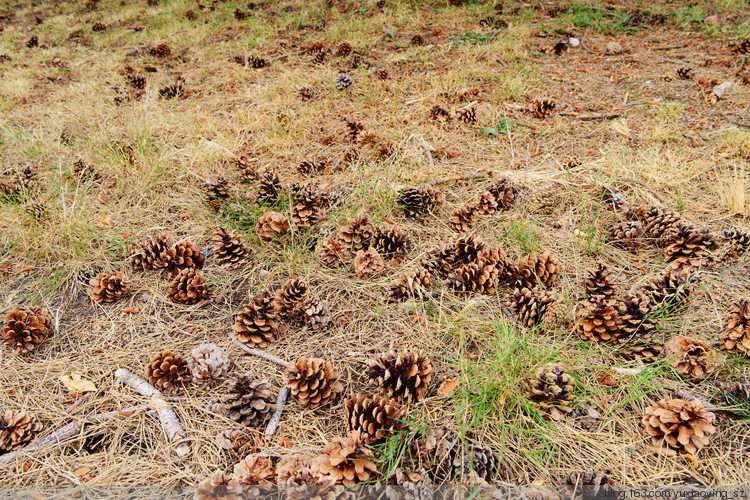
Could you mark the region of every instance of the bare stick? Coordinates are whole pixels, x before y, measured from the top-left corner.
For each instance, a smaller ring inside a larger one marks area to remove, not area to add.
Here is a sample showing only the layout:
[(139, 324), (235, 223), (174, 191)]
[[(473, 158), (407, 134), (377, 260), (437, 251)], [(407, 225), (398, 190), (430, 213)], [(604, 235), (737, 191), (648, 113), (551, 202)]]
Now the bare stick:
[(656, 47), (651, 47), (651, 50), (670, 50), (674, 49), (683, 48), (687, 46), (687, 44), (680, 44), (676, 45), (672, 45)]
[(32, 456), (41, 453), (51, 451), (57, 448), (73, 443), (97, 433), (82, 433), (83, 426), (86, 424), (103, 424), (122, 416), (127, 416), (144, 409), (147, 405), (142, 405), (111, 412), (104, 413), (88, 416), (81, 420), (71, 422), (51, 434), (40, 439), (34, 442), (22, 449), (9, 453), (0, 456), (0, 463), (5, 464), (13, 462), (17, 458), (26, 455)]
[(477, 179), (489, 177), (492, 177), (492, 171), (484, 171), (475, 173), (459, 175), (454, 175), (426, 183), (433, 186), (455, 181), (459, 181)]
[(723, 110), (719, 109), (720, 113), (724, 118), (727, 121), (732, 124), (743, 127), (750, 128), (750, 123), (741, 122), (734, 120), (730, 118), (725, 114)]
[(233, 336), (232, 338), (239, 347), (248, 353), (262, 358), (277, 364), (285, 368), (289, 363), (281, 359), (259, 350), (251, 348), (246, 345)]
[(287, 387), (283, 387), (280, 391), (277, 400), (274, 413), (265, 430), (265, 435), (273, 436), (276, 431), (281, 418), (284, 406), (288, 396), (289, 391)]
[(190, 451), (189, 443), (184, 440), (186, 436), (177, 416), (161, 392), (148, 382), (124, 368), (118, 368), (115, 373), (116, 377), (125, 385), (142, 395), (151, 398), (148, 407), (158, 412), (159, 419), (163, 427), (169, 441), (173, 446), (178, 456), (186, 456)]
[(430, 169), (434, 169), (434, 161), (431, 153), (426, 143), (422, 139), (422, 143), (421, 145), (427, 156), (430, 167)]
[(588, 52), (592, 54), (594, 54), (594, 52), (586, 45), (585, 40), (588, 30), (588, 28), (586, 28), (580, 42), (581, 42), (581, 47)]

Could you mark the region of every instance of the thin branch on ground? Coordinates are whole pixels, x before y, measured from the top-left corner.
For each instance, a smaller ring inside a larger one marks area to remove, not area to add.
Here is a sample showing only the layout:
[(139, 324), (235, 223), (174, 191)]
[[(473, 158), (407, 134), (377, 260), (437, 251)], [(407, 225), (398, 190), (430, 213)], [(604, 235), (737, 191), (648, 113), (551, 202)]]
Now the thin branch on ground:
[(719, 109), (720, 113), (725, 120), (730, 123), (741, 127), (750, 128), (750, 123), (747, 123), (734, 120), (727, 116), (723, 110)]
[(246, 345), (233, 336), (234, 342), (242, 349), (249, 354), (260, 357), (267, 360), (284, 367), (288, 366), (289, 362), (285, 361), (281, 359), (259, 350), (251, 348)]
[(276, 431), (282, 415), (283, 411), (288, 395), (289, 391), (287, 387), (282, 387), (280, 391), (276, 402), (274, 414), (268, 424), (265, 431), (265, 435), (273, 436)]
[(585, 40), (588, 32), (588, 28), (587, 27), (580, 41), (581, 47), (589, 53), (592, 54), (596, 54), (586, 45)]

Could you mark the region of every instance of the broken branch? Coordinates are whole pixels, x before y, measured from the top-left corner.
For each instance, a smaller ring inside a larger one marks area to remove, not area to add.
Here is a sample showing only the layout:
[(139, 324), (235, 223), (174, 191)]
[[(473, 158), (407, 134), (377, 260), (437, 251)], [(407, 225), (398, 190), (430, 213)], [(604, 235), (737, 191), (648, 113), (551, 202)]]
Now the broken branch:
[(453, 175), (440, 179), (426, 183), (433, 186), (443, 184), (450, 182), (468, 180), (484, 178), (488, 177), (492, 177), (492, 171), (488, 170), (469, 174), (457, 175)]
[(249, 354), (251, 354), (262, 358), (277, 364), (285, 368), (289, 363), (262, 351), (248, 347), (233, 336), (232, 338), (239, 347)]
[(289, 391), (287, 387), (282, 387), (279, 393), (275, 407), (274, 413), (265, 430), (265, 435), (273, 436), (275, 433), (281, 418), (284, 406), (288, 396)]

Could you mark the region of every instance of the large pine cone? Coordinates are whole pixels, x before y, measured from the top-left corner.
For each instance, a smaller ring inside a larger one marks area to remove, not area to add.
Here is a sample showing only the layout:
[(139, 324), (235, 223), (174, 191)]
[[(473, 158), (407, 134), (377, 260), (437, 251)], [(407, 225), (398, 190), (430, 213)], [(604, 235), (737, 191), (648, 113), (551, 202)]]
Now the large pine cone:
[(480, 265), (477, 261), (464, 265), (454, 271), (446, 280), (446, 285), (453, 290), (459, 292), (475, 292), (491, 294), (495, 294), (499, 279), (499, 273), (496, 265)]
[(652, 206), (638, 207), (629, 209), (625, 213), (625, 217), (631, 220), (636, 220), (641, 221), (644, 225), (644, 232), (647, 237), (655, 240), (660, 243), (670, 228), (681, 220), (681, 216), (678, 213)]
[(5, 414), (0, 416), (0, 450), (9, 451), (22, 447), (31, 441), (42, 428), (42, 426), (33, 415), (31, 415), (22, 410), (14, 411), (10, 410), (6, 410)]
[(728, 244), (728, 249), (721, 258), (730, 262), (737, 262), (742, 255), (750, 248), (750, 232), (736, 228), (729, 231), (724, 231), (723, 238)]
[(587, 271), (587, 277), (584, 282), (584, 287), (587, 297), (602, 296), (609, 299), (613, 297), (617, 291), (616, 286), (611, 280), (612, 273), (605, 265), (600, 263), (596, 269)]
[(163, 254), (163, 260), (160, 266), (155, 266), (155, 269), (159, 269), (160, 274), (166, 276), (175, 277), (181, 270), (191, 268), (202, 269), (204, 264), (204, 257), (196, 245), (190, 241), (185, 240), (177, 243)]
[(222, 266), (234, 266), (240, 264), (246, 257), (248, 253), (248, 249), (241, 237), (239, 232), (225, 227), (220, 227), (214, 234), (212, 240), (215, 246), (214, 252), (216, 256), (217, 263)]
[(188, 367), (195, 383), (201, 385), (221, 379), (227, 374), (230, 366), (230, 360), (225, 350), (212, 343), (201, 345), (193, 349), (188, 360)]
[(100, 273), (95, 277), (91, 279), (86, 293), (97, 303), (108, 302), (113, 302), (129, 294), (131, 281), (121, 272), (117, 272), (112, 274), (104, 273)]
[[(313, 487), (317, 485), (323, 486), (335, 484), (332, 479), (322, 481), (320, 476), (312, 473), (311, 469), (312, 465), (312, 459), (299, 455), (285, 455), (276, 463), (276, 484), (281, 487), (309, 486)], [(287, 499), (292, 500), (292, 491), (287, 490), (289, 495)], [(300, 498), (310, 498), (315, 495), (306, 495)]]
[(184, 304), (194, 304), (209, 297), (208, 290), (208, 286), (205, 278), (193, 268), (187, 268), (181, 270), (174, 278), (168, 290), (168, 297), (176, 302)]
[(276, 310), (280, 318), (285, 319), (293, 318), (299, 310), (300, 303), (306, 298), (308, 290), (307, 284), (300, 278), (294, 278), (286, 281), (280, 289), (276, 293), (275, 304)]
[(497, 204), (497, 210), (507, 210), (511, 208), (515, 205), (518, 190), (512, 182), (511, 180), (506, 177), (501, 177), (487, 190), (494, 197)]
[(377, 467), (373, 461), (374, 457), (373, 452), (365, 447), (365, 442), (357, 431), (344, 438), (335, 438), (323, 448), (320, 455), (314, 459), (312, 468), (313, 472), (327, 478), (332, 478), (338, 484), (349, 486), (362, 482), (370, 480), (371, 476), (377, 473)]
[(558, 364), (552, 364), (537, 370), (535, 378), (532, 378), (530, 382), (530, 398), (537, 406), (548, 414), (554, 420), (559, 420), (572, 410), (568, 405), (572, 398), (572, 394), (575, 384), (574, 379), (566, 373), (564, 367)]
[(709, 233), (707, 229), (700, 229), (687, 225), (677, 223), (671, 227), (666, 237), (672, 243), (667, 246), (665, 253), (665, 257), (671, 268), (675, 270), (693, 270), (712, 262), (714, 258), (713, 252), (719, 247), (714, 237)]
[(331, 363), (321, 358), (312, 358), (300, 357), (297, 361), (288, 365), (286, 369), (285, 385), (297, 399), (300, 406), (313, 408), (324, 405), (334, 398), (337, 394), (343, 390), (343, 386), (339, 380), (340, 374), (334, 371)]
[(723, 331), (721, 335), (721, 349), (731, 352), (735, 352), (750, 358), (750, 303), (746, 300), (741, 300), (735, 303), (723, 323)]
[(355, 218), (347, 219), (347, 224), (340, 228), (338, 234), (338, 239), (344, 243), (353, 252), (369, 248), (373, 234), (374, 228), (368, 216), (360, 214)]
[(616, 340), (620, 338), (622, 334), (618, 327), (618, 316), (617, 311), (614, 306), (614, 301), (600, 296), (597, 296), (583, 302), (578, 312), (578, 320), (577, 331), (580, 337), (585, 340), (591, 340), (597, 342), (606, 342)]
[(444, 193), (438, 189), (434, 188), (427, 183), (417, 187), (404, 189), (400, 191), (396, 202), (407, 217), (416, 218), (421, 218), (444, 203)]
[(390, 285), (389, 290), (389, 294), (392, 299), (401, 302), (406, 301), (408, 298), (423, 297), (431, 285), (431, 278), (429, 273), (422, 267), (418, 268), (407, 273), (401, 278)]
[(212, 399), (211, 404), (212, 410), (223, 415), (232, 420), (249, 427), (257, 427), (263, 424), (271, 415), (275, 406), (275, 398), (271, 389), (271, 384), (266, 380), (253, 380), (247, 375), (230, 375), (227, 381), (228, 392), (220, 396), (218, 401)]
[(349, 257), (350, 251), (348, 246), (342, 241), (337, 238), (332, 237), (328, 237), (322, 240), (318, 253), (318, 259), (325, 267), (335, 267), (344, 263)]
[(448, 224), (451, 228), (453, 230), (458, 233), (463, 233), (469, 231), (472, 227), (476, 219), (477, 213), (470, 207), (460, 207), (452, 212), (448, 220)]
[(693, 336), (682, 337), (682, 335), (674, 338), (665, 345), (664, 353), (668, 363), (680, 374), (688, 378), (695, 380), (700, 380), (705, 378), (713, 373), (716, 367), (717, 358), (715, 353), (710, 347)]
[(254, 455), (248, 455), (234, 466), (234, 472), (229, 484), (238, 485), (269, 485), (275, 475), (275, 471), (270, 458), (262, 457)]
[(659, 320), (653, 313), (655, 308), (649, 299), (643, 293), (635, 293), (626, 295), (617, 302), (618, 314), (618, 325), (623, 341), (628, 341), (648, 335), (654, 331), (658, 325)]
[(635, 220), (637, 221), (627, 221), (616, 224), (610, 228), (608, 236), (609, 243), (614, 246), (629, 249), (636, 248), (640, 245), (642, 236), (644, 235), (644, 227), (641, 221)]
[(52, 318), (46, 309), (34, 306), (26, 306), (22, 307), (13, 307), (5, 316), (5, 325), (0, 334), (2, 338), (2, 344), (11, 349), (17, 354), (23, 354), (30, 351), (42, 343), (48, 333), (52, 332), (53, 322)]
[[(485, 191), (477, 194), (473, 202), (469, 205), (469, 209), (477, 216), (487, 215), (491, 215), (501, 208), (494, 195), (489, 191)], [(515, 193), (512, 198), (515, 199)]]
[[(555, 314), (553, 305), (556, 299), (553, 294), (547, 291), (541, 291), (537, 289), (521, 288), (516, 288), (510, 300), (510, 305), (514, 310), (518, 321), (523, 325), (529, 328), (533, 328), (543, 322), (548, 314)], [(550, 322), (554, 322), (554, 318), (547, 318)]]
[(428, 249), (420, 262), (420, 266), (432, 274), (438, 275), (443, 278), (447, 277), (455, 268), (455, 254), (451, 245), (447, 245), (442, 247), (435, 247)]
[(257, 198), (259, 202), (270, 204), (275, 204), (278, 200), (281, 189), (279, 177), (275, 170), (271, 169), (267, 169), (260, 173), (259, 178), (259, 188)]
[(151, 360), (147, 369), (147, 376), (150, 383), (156, 388), (168, 394), (181, 392), (185, 384), (190, 381), (192, 377), (188, 368), (188, 364), (180, 354), (174, 354), (168, 350), (162, 353), (157, 355)]
[(311, 297), (304, 300), (299, 306), (305, 325), (309, 328), (315, 331), (326, 330), (330, 324), (330, 318), (327, 313), (325, 303), (320, 297)]
[(378, 227), (375, 230), (372, 240), (372, 244), (383, 257), (388, 259), (402, 257), (406, 255), (412, 248), (412, 243), (406, 232), (397, 228), (389, 229)]
[(290, 228), (290, 224), (287, 218), (279, 212), (269, 211), (258, 218), (255, 229), (260, 239), (265, 242), (268, 242), (282, 237), (288, 233)]
[(452, 246), (453, 256), (452, 260), (456, 268), (468, 263), (477, 262), (480, 252), (485, 249), (489, 248), (489, 245), (484, 242), (481, 238), (473, 235), (466, 235), (464, 236), (454, 236), (449, 242), (449, 246)]
[(238, 340), (253, 347), (264, 347), (274, 341), (278, 332), (278, 316), (275, 306), (275, 299), (266, 291), (262, 291), (252, 299), (252, 301), (244, 305), (243, 310), (236, 316), (233, 328), (234, 333)]
[(134, 269), (151, 270), (163, 267), (164, 263), (169, 260), (167, 253), (171, 246), (171, 242), (169, 236), (165, 235), (159, 235), (154, 238), (140, 245), (129, 248), (129, 262)]
[(520, 280), (523, 286), (531, 288), (539, 284), (549, 287), (553, 284), (562, 268), (558, 265), (556, 258), (549, 252), (545, 252), (541, 255), (534, 253), (520, 260), (517, 265)]
[(309, 183), (302, 187), (296, 195), (292, 213), (292, 219), (295, 225), (301, 228), (308, 228), (314, 226), (321, 220), (322, 214), (322, 209), (328, 207), (330, 201), (327, 194), (317, 189), (317, 184)]
[(371, 365), (369, 372), (369, 378), (379, 385), (380, 390), (392, 397), (405, 402), (418, 402), (423, 398), (432, 377), (432, 361), (420, 352), (407, 352), (396, 355), (392, 353), (377, 358)]
[(661, 278), (655, 278), (648, 284), (643, 289), (644, 294), (649, 297), (656, 308), (659, 309), (665, 307), (678, 307), (684, 304), (692, 292), (693, 286), (697, 281), (697, 276), (684, 272), (674, 272), (671, 270), (665, 273)]
[(374, 247), (371, 247), (366, 250), (360, 250), (356, 252), (354, 260), (354, 269), (357, 276), (363, 279), (368, 279), (380, 273), (384, 268), (384, 262)]
[(671, 456), (676, 456), (678, 452), (685, 452), (695, 455), (704, 447), (709, 444), (710, 436), (716, 432), (716, 428), (712, 424), (715, 418), (714, 414), (706, 410), (703, 404), (696, 400), (688, 401), (682, 399), (660, 400), (655, 405), (647, 407), (642, 422), (645, 428), (645, 434), (650, 437), (653, 445), (661, 452)]
[(551, 116), (556, 106), (556, 104), (553, 100), (549, 99), (544, 99), (538, 98), (533, 100), (530, 104), (529, 110), (533, 117), (541, 119)]
[(496, 454), (490, 447), (473, 444), (467, 444), (465, 450), (460, 440), (456, 439), (454, 445), (449, 452), (448, 459), (449, 471), (451, 478), (460, 479), (462, 482), (470, 480), (472, 471), (480, 478), (485, 481), (491, 481), (497, 469), (498, 463), (498, 459)]
[(345, 419), (348, 431), (358, 431), (366, 444), (375, 444), (393, 435), (393, 431), (401, 429), (403, 425), (399, 420), (405, 415), (407, 407), (396, 408), (396, 401), (376, 395), (371, 399), (360, 393), (353, 393), (349, 399), (345, 399), (344, 404)]

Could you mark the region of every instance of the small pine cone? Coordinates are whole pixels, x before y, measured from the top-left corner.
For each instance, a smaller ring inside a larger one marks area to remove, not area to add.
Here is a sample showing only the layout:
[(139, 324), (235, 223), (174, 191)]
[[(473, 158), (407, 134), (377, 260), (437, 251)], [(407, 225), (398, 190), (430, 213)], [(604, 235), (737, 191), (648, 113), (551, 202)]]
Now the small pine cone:
[(554, 283), (562, 269), (557, 262), (556, 258), (548, 251), (540, 255), (534, 253), (522, 259), (517, 263), (519, 278), (523, 285), (529, 287), (533, 287), (539, 284), (549, 287)]
[(298, 312), (299, 306), (306, 297), (308, 290), (307, 284), (300, 278), (294, 278), (286, 281), (280, 289), (276, 292), (275, 307), (278, 314), (281, 319), (288, 319), (292, 317)]
[(640, 360), (646, 363), (655, 362), (665, 348), (661, 342), (649, 337), (645, 337), (634, 341), (628, 342), (618, 353), (627, 358)]
[(345, 121), (347, 129), (347, 133), (351, 141), (355, 141), (357, 137), (366, 127), (363, 123), (353, 120), (346, 119)]
[(29, 414), (22, 410), (14, 411), (10, 410), (6, 410), (4, 414), (0, 416), (0, 450), (5, 451), (11, 451), (24, 446), (33, 440), (36, 435), (43, 427), (37, 420), (35, 416)]
[(681, 217), (678, 213), (652, 206), (630, 208), (624, 215), (629, 220), (636, 220), (641, 221), (644, 225), (644, 233), (646, 237), (654, 239), (657, 243), (661, 243), (661, 241), (672, 226), (680, 221)]
[(168, 260), (167, 252), (171, 246), (170, 238), (166, 235), (160, 235), (140, 245), (129, 248), (129, 262), (134, 269), (150, 270), (160, 268), (164, 265), (165, 260)]
[(326, 52), (322, 50), (321, 50), (314, 53), (311, 60), (311, 63), (315, 65), (320, 65), (324, 63), (327, 56)]
[(46, 309), (34, 306), (25, 306), (23, 307), (13, 307), (5, 316), (5, 326), (0, 332), (3, 345), (11, 349), (17, 354), (24, 354), (30, 351), (42, 343), (46, 336), (52, 331), (53, 325), (53, 319)]
[(465, 109), (459, 112), (457, 118), (458, 120), (471, 125), (476, 124), (476, 107), (470, 107), (472, 108)]
[(46, 207), (45, 203), (41, 202), (30, 202), (24, 206), (24, 211), (33, 217), (37, 221), (43, 221), (46, 217)]
[(366, 447), (363, 439), (358, 432), (353, 432), (344, 438), (335, 438), (323, 447), (320, 455), (313, 460), (312, 469), (313, 474), (319, 475), (326, 479), (333, 479), (335, 483), (350, 486), (370, 480), (373, 475), (377, 473), (377, 467), (374, 462), (375, 457), (372, 451)]
[(499, 209), (499, 205), (493, 194), (487, 190), (476, 195), (474, 202), (470, 205), (476, 215), (492, 215)]
[(676, 72), (678, 77), (681, 79), (687, 80), (692, 79), (693, 74), (692, 76), (693, 71), (692, 68), (686, 67), (680, 67), (682, 68), (678, 68)]
[(406, 232), (397, 228), (389, 229), (384, 229), (379, 227), (375, 229), (372, 239), (372, 245), (383, 257), (388, 259), (402, 257), (406, 255), (411, 250), (413, 245)]
[(226, 382), (227, 392), (221, 395), (218, 400), (212, 400), (210, 404), (212, 410), (225, 416), (230, 419), (248, 427), (257, 427), (262, 425), (270, 418), (275, 406), (275, 397), (271, 389), (271, 384), (266, 380), (254, 380), (248, 375), (229, 375)]
[(212, 240), (215, 246), (215, 252), (217, 263), (222, 266), (232, 267), (242, 263), (248, 255), (248, 249), (241, 237), (239, 232), (230, 229), (226, 227), (219, 227), (214, 234)]
[(102, 32), (106, 31), (107, 27), (103, 22), (95, 22), (92, 27), (92, 31), (97, 32)]
[(276, 340), (276, 335), (278, 332), (278, 317), (275, 307), (275, 300), (267, 291), (263, 291), (254, 297), (250, 303), (245, 304), (242, 311), (236, 316), (233, 328), (234, 333), (238, 340), (252, 347), (264, 347)]
[(408, 188), (400, 191), (396, 202), (407, 217), (417, 218), (422, 217), (444, 203), (444, 193), (438, 189), (434, 188), (428, 184), (426, 184), (413, 188)]
[(376, 71), (376, 75), (378, 79), (383, 80), (387, 80), (389, 77), (389, 71), (387, 68), (381, 67)]
[(706, 265), (714, 260), (713, 252), (719, 247), (714, 237), (709, 233), (707, 229), (700, 229), (679, 223), (675, 223), (669, 231), (667, 237), (672, 243), (668, 245), (665, 251), (665, 257), (671, 268), (675, 270), (693, 270)]
[(235, 485), (270, 485), (274, 478), (275, 474), (275, 469), (270, 458), (262, 457), (255, 455), (248, 455), (234, 466), (232, 479), (230, 480), (230, 484)]
[(329, 204), (326, 194), (317, 190), (317, 184), (310, 183), (303, 186), (295, 196), (295, 201), (292, 212), (292, 220), (294, 224), (301, 228), (307, 228), (312, 227), (320, 221), (321, 217), (321, 210)]
[(143, 90), (146, 88), (147, 80), (145, 75), (138, 73), (127, 74), (126, 77), (127, 82), (134, 90)]
[(497, 204), (498, 210), (508, 210), (514, 206), (518, 192), (518, 190), (511, 181), (511, 180), (505, 177), (500, 177), (487, 191), (493, 195)]
[(310, 85), (305, 85), (301, 87), (300, 87), (297, 92), (300, 97), (304, 100), (308, 100), (312, 99), (315, 95), (315, 93), (314, 88)]
[(91, 279), (86, 293), (97, 303), (108, 302), (113, 302), (129, 294), (131, 282), (122, 271), (110, 274), (106, 273), (100, 273), (95, 277)]
[(370, 128), (365, 128), (358, 133), (355, 139), (355, 142), (360, 149), (367, 147), (368, 148), (374, 148), (378, 146), (380, 142), (380, 138), (374, 130)]
[(375, 394), (371, 399), (360, 393), (353, 393), (350, 398), (344, 400), (344, 416), (348, 432), (358, 431), (366, 444), (371, 445), (381, 442), (394, 434), (392, 432), (400, 429), (404, 426), (399, 420), (405, 415), (407, 407), (397, 408), (395, 400), (385, 398)]
[(249, 56), (247, 61), (250, 66), (254, 69), (261, 69), (269, 66), (269, 62), (265, 59), (260, 57), (253, 56)]
[(258, 218), (255, 229), (260, 239), (265, 242), (268, 242), (282, 237), (288, 233), (290, 229), (290, 224), (287, 218), (279, 212), (269, 211)]
[(315, 486), (309, 482), (314, 481), (310, 469), (312, 464), (312, 460), (306, 457), (299, 455), (285, 455), (276, 463), (276, 484), (281, 487), (290, 487), (303, 485)]
[(163, 87), (159, 91), (159, 97), (166, 99), (173, 99), (184, 96), (187, 93), (185, 87), (183, 79), (177, 79), (174, 83)]
[(238, 8), (235, 8), (233, 15), (236, 20), (241, 21), (246, 19), (250, 17), (250, 13), (248, 11), (244, 11)]
[(194, 10), (190, 9), (185, 12), (185, 18), (191, 21), (193, 21), (197, 19), (198, 15)]
[(79, 158), (72, 164), (74, 177), (82, 182), (88, 182), (98, 180), (102, 177), (94, 168), (91, 164)]
[(461, 207), (455, 210), (449, 217), (448, 223), (452, 230), (460, 233), (469, 231), (472, 227), (476, 219), (477, 214), (470, 205), (466, 207)]
[(519, 322), (528, 328), (533, 328), (542, 323), (546, 316), (555, 314), (553, 305), (556, 299), (552, 293), (535, 289), (523, 288), (516, 288), (510, 300), (510, 304), (514, 311)]
[(27, 48), (34, 48), (39, 46), (39, 40), (37, 35), (32, 35), (27, 41), (25, 45), (26, 45)]
[(707, 377), (713, 373), (716, 367), (717, 355), (710, 347), (693, 336), (682, 337), (678, 336), (665, 344), (664, 353), (668, 363), (681, 375), (693, 380), (701, 380)]
[(335, 51), (336, 55), (340, 57), (346, 57), (350, 55), (353, 51), (353, 48), (351, 44), (347, 42), (341, 42), (338, 46)]
[(636, 338), (639, 343), (642, 336), (651, 334), (655, 330), (659, 322), (658, 318), (653, 315), (655, 309), (649, 298), (642, 293), (636, 293), (632, 294), (628, 294), (618, 300), (617, 304), (618, 314), (618, 328), (621, 332), (622, 340), (628, 342)]
[(609, 242), (614, 246), (625, 248), (635, 248), (640, 246), (642, 236), (644, 235), (644, 227), (641, 221), (635, 220), (637, 221), (626, 221), (615, 225), (610, 228), (608, 236)]
[(89, 39), (82, 30), (76, 30), (69, 35), (68, 40), (73, 43), (83, 45), (88, 43)]
[(168, 350), (152, 358), (147, 369), (147, 373), (148, 381), (157, 389), (167, 394), (176, 393), (181, 392), (185, 384), (190, 381), (192, 377), (188, 368), (188, 364), (180, 354), (175, 354)]
[(213, 475), (206, 478), (199, 482), (193, 497), (194, 500), (213, 500), (217, 499), (226, 500), (237, 500), (243, 497), (242, 487), (238, 485), (230, 485), (231, 475), (226, 475), (221, 471), (216, 471)]
[(735, 303), (724, 320), (723, 325), (723, 331), (721, 335), (721, 349), (730, 352), (734, 352), (750, 358), (750, 303), (746, 300), (741, 300)]
[(169, 57), (172, 53), (171, 48), (166, 44), (160, 44), (155, 47), (149, 48), (149, 54), (153, 56), (158, 57), (164, 58)]
[(744, 254), (750, 247), (750, 232), (736, 228), (729, 231), (724, 231), (723, 238), (728, 244), (728, 249), (722, 258), (722, 260), (726, 260), (730, 262), (737, 262), (740, 256)]
[(452, 118), (450, 113), (439, 105), (434, 105), (430, 110), (430, 116), (433, 120), (445, 122), (450, 121)]
[(456, 257), (452, 245), (448, 245), (441, 247), (435, 247), (428, 249), (420, 262), (420, 266), (427, 270), (430, 273), (438, 276), (444, 278), (451, 274), (460, 264), (456, 262)]
[(230, 429), (218, 433), (215, 437), (216, 444), (224, 450), (230, 452), (239, 450), (241, 448), (249, 442), (249, 438), (248, 433), (242, 430)]
[(353, 84), (353, 80), (348, 74), (344, 73), (339, 73), (336, 78), (336, 86), (338, 90), (344, 90), (348, 88)]
[(545, 118), (550, 117), (556, 106), (555, 102), (549, 99), (535, 99), (531, 104), (529, 110), (533, 117), (541, 119)]
[(303, 356), (295, 362), (289, 364), (286, 369), (285, 385), (297, 399), (300, 406), (314, 408), (326, 404), (334, 398), (343, 390), (343, 385), (339, 380), (340, 374), (334, 371), (331, 363), (321, 358), (307, 358)]
[(188, 240), (184, 240), (177, 243), (162, 255), (163, 260), (160, 266), (154, 267), (159, 270), (161, 275), (174, 277), (178, 275), (181, 270), (192, 268), (199, 269), (203, 268), (205, 261), (204, 257), (196, 245)]
[(368, 377), (376, 383), (381, 391), (396, 399), (407, 403), (420, 401), (424, 396), (432, 377), (432, 361), (421, 352), (405, 352), (397, 355), (393, 353), (381, 356), (371, 363)]
[(685, 452), (695, 456), (701, 449), (709, 444), (711, 435), (715, 433), (716, 429), (712, 424), (715, 418), (714, 414), (706, 410), (703, 404), (697, 400), (688, 401), (680, 399), (660, 400), (655, 405), (647, 407), (642, 421), (646, 436), (650, 437), (653, 445), (661, 452), (669, 456), (676, 456), (678, 452)]
[(202, 188), (204, 192), (204, 196), (208, 205), (214, 210), (218, 210), (222, 203), (229, 198), (230, 194), (228, 188), (229, 181), (225, 177), (220, 177), (213, 181), (208, 181), (202, 184)]
[(208, 286), (205, 278), (193, 268), (187, 268), (181, 270), (174, 278), (168, 290), (168, 297), (173, 301), (184, 304), (194, 304), (209, 297), (208, 290)]
[(601, 296), (596, 296), (583, 302), (577, 314), (578, 318), (577, 331), (580, 337), (585, 340), (590, 340), (596, 342), (606, 342), (616, 340), (620, 338), (622, 334), (618, 327), (618, 316), (617, 311), (614, 306), (613, 300), (607, 299)]
[(588, 275), (584, 282), (584, 287), (587, 299), (596, 296), (602, 296), (608, 299), (612, 298), (615, 294), (617, 290), (616, 286), (611, 280), (612, 271), (608, 270), (606, 265), (600, 263), (596, 269), (587, 271)]
[(649, 297), (655, 308), (670, 307), (680, 307), (686, 302), (692, 292), (694, 284), (697, 282), (697, 277), (687, 272), (675, 272), (670, 270), (664, 274), (662, 278), (655, 278), (648, 284), (643, 289), (644, 294)]
[(344, 243), (352, 252), (368, 249), (370, 246), (374, 230), (374, 228), (368, 216), (360, 213), (356, 218), (347, 219), (347, 224), (340, 228), (338, 234), (338, 239)]
[(279, 176), (275, 170), (271, 169), (265, 169), (260, 173), (259, 180), (259, 189), (257, 197), (259, 202), (270, 204), (275, 204), (278, 200), (279, 194), (281, 189)]
[(530, 398), (540, 409), (544, 411), (554, 420), (560, 420), (573, 409), (569, 406), (576, 381), (570, 375), (565, 372), (565, 368), (559, 364), (551, 364), (537, 370), (534, 378), (530, 379)]
[(328, 158), (323, 157), (313, 160), (303, 160), (297, 168), (297, 170), (300, 175), (307, 176), (311, 174), (317, 174), (325, 171), (328, 165)]
[(225, 350), (212, 343), (201, 345), (193, 349), (188, 360), (188, 367), (195, 383), (200, 385), (204, 385), (218, 380), (224, 377), (228, 372), (230, 365), (230, 360)]
[(325, 303), (323, 300), (318, 297), (309, 297), (300, 304), (300, 308), (305, 325), (309, 328), (315, 331), (320, 331), (328, 328), (331, 320), (327, 313)]
[(406, 301), (408, 298), (423, 297), (431, 285), (431, 277), (427, 270), (419, 266), (418, 268), (407, 273), (400, 279), (393, 283), (389, 288), (389, 294), (392, 299), (401, 302)]
[(460, 439), (455, 436), (448, 438), (454, 443), (443, 460), (447, 462), (444, 466), (439, 468), (438, 474), (442, 475), (447, 472), (447, 477), (451, 479), (459, 479), (463, 484), (473, 480), (486, 481), (491, 481), (497, 469), (498, 463), (498, 457), (490, 447), (473, 444), (467, 444), (465, 449)]
[(750, 37), (735, 43), (732, 45), (731, 50), (732, 54), (737, 55), (741, 55), (750, 53)]
[(336, 267), (344, 263), (345, 260), (348, 260), (350, 253), (349, 247), (345, 243), (338, 239), (333, 237), (328, 237), (322, 240), (318, 255), (319, 260), (325, 267)]
[(420, 34), (416, 34), (414, 35), (413, 35), (410, 41), (411, 45), (418, 46), (423, 46), (425, 43), (424, 37)]
[(354, 269), (357, 276), (363, 279), (368, 279), (380, 273), (384, 268), (384, 262), (374, 247), (371, 247), (366, 250), (360, 250), (355, 253), (354, 264)]
[(497, 268), (493, 265), (482, 265), (476, 262), (471, 262), (456, 269), (446, 280), (446, 285), (451, 289), (457, 292), (476, 292), (490, 294), (495, 294), (499, 280), (499, 273)]

